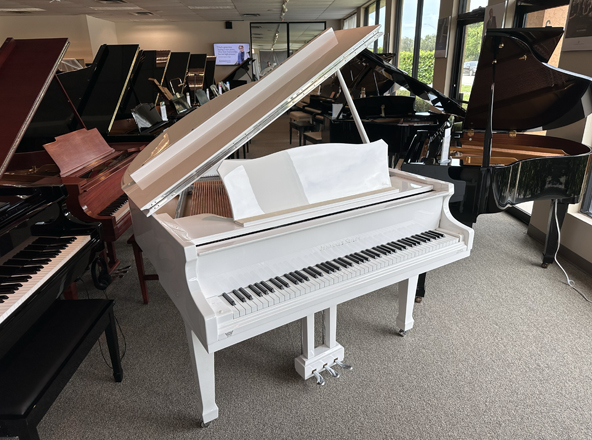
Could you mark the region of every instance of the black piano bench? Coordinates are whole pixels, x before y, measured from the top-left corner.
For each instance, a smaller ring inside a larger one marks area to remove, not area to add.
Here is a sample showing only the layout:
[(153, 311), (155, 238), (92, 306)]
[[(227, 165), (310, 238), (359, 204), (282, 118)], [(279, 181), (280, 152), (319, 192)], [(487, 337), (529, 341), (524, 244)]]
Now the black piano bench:
[(57, 300), (48, 310), (9, 351), (0, 361), (0, 436), (17, 436), (22, 440), (38, 440), (37, 426), (104, 331), (105, 333), (116, 382), (121, 382), (123, 377), (120, 359), (112, 300), (90, 299), (88, 300)]

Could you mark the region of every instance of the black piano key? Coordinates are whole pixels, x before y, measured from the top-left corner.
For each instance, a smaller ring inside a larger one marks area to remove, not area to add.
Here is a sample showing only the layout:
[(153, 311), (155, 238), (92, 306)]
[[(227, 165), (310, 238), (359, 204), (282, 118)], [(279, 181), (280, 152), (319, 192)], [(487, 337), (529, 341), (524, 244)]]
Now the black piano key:
[(262, 294), (267, 295), (272, 291), (271, 288), (266, 287), (265, 282), (263, 281), (258, 282), (254, 283), (254, 285)]
[(278, 281), (273, 278), (270, 278), (269, 281), (279, 289), (282, 290), (284, 289), (284, 286)]
[(6, 283), (19, 283), (26, 282), (31, 279), (31, 276), (27, 275), (22, 275), (24, 276), (5, 277), (1, 277), (0, 280), (0, 285)]
[(393, 246), (392, 246), (389, 244), (386, 244), (382, 245), (382, 246), (389, 249), (394, 253), (396, 253), (396, 252), (401, 250), (402, 249), (398, 249)]
[(331, 273), (335, 272), (335, 269), (332, 269), (334, 268), (328, 265), (324, 262), (318, 264), (320, 265), (327, 269), (328, 271), (329, 269), (329, 273)]
[(27, 259), (11, 258), (4, 263), (4, 265), (11, 266), (21, 266), (42, 265), (46, 265), (50, 263), (51, 259), (47, 258)]
[(23, 250), (14, 255), (13, 258), (22, 259), (45, 258), (53, 258), (57, 257), (60, 253), (60, 251), (29, 251)]
[[(264, 281), (260, 281), (260, 283), (263, 287), (267, 289), (268, 292), (274, 292), (275, 290), (268, 284)], [(258, 284), (257, 282), (256, 285)]]
[[(241, 293), (239, 294), (241, 294), (248, 299), (251, 300), (253, 299), (252, 295), (243, 288), (242, 287), (237, 290)], [(236, 290), (232, 290), (234, 291), (232, 292), (236, 294)]]
[(413, 237), (406, 237), (407, 240), (416, 244), (417, 245), (421, 245), (422, 243), (421, 241)]
[(342, 269), (340, 266), (340, 265), (335, 264), (333, 261), (328, 261), (324, 262), (324, 264), (332, 268), (337, 271), (343, 270)]
[(246, 302), (246, 298), (237, 290), (236, 289), (231, 292), (242, 302)]
[(302, 270), (308, 274), (309, 275), (316, 279), (317, 277), (318, 279), (318, 275), (317, 275), (312, 271), (308, 268), (303, 268)]
[(342, 262), (341, 263), (346, 265), (348, 267), (354, 266), (352, 265), (354, 264), (349, 261), (344, 259), (344, 258), (339, 257), (335, 260)]
[(430, 242), (435, 238), (428, 236), (430, 235), (425, 235), (422, 233), (418, 234), (416, 234), (415, 237), (419, 239), (424, 239), (428, 241), (426, 242)]
[(373, 251), (378, 252), (383, 255), (388, 255), (392, 252), (390, 250), (384, 249), (380, 246), (376, 246), (370, 249)]
[(304, 283), (305, 280), (294, 272), (290, 272), (289, 274), (295, 278), (301, 283)]
[(371, 258), (376, 259), (377, 257), (376, 255), (366, 250), (359, 251), (362, 253), (365, 255), (366, 255)]
[(276, 280), (280, 283), (285, 287), (289, 287), (289, 284), (280, 277), (279, 276), (274, 278)]
[[(251, 284), (251, 285), (248, 286), (249, 289), (258, 296), (261, 297), (263, 296), (263, 292), (256, 287), (256, 286)], [(249, 293), (249, 296), (246, 297), (251, 300), (253, 299), (253, 298)]]
[(222, 295), (227, 301), (230, 305), (235, 306), (236, 304), (236, 303), (227, 293), (223, 293)]
[(0, 275), (30, 275), (35, 274), (42, 269), (42, 266), (29, 266), (25, 267), (9, 266), (0, 266)]
[(31, 244), (31, 245), (26, 246), (24, 250), (29, 251), (58, 251), (63, 250), (67, 248), (67, 244), (47, 245), (35, 245)]
[(322, 272), (315, 268), (311, 266), (308, 266), (310, 267), (306, 268), (313, 272), (318, 276), (320, 277), (324, 276)]
[(322, 264), (317, 264), (316, 267), (320, 269), (324, 272), (328, 274), (331, 274), (332, 272), (333, 271), (328, 268), (325, 268), (327, 267), (320, 265)]
[(7, 289), (0, 288), (0, 293), (5, 294), (11, 294), (17, 291), (19, 289), (17, 288), (5, 288)]
[(403, 244), (396, 242), (392, 241), (394, 242), (389, 242), (388, 245), (394, 247), (399, 250), (405, 250), (407, 246), (406, 246)]
[(419, 234), (425, 237), (430, 239), (431, 240), (437, 240), (439, 237), (436, 236), (428, 233), (427, 231), (426, 231)]
[(5, 295), (0, 295), (0, 299), (5, 300), (9, 299), (9, 296)]
[(357, 252), (356, 252), (352, 254), (352, 255), (365, 262), (369, 261), (369, 257), (361, 253)]
[(363, 261), (360, 259), (352, 255), (348, 255), (343, 258), (346, 258), (357, 264), (361, 264)]
[(342, 266), (344, 268), (348, 268), (348, 265), (347, 265), (338, 259), (334, 259), (336, 260), (332, 260), (334, 261), (338, 264)]
[(376, 251), (371, 248), (369, 249), (367, 249), (365, 250), (371, 254), (374, 254), (377, 258), (382, 256), (382, 254), (381, 253)]
[(300, 271), (298, 270), (294, 271), (294, 273), (295, 273), (306, 281), (308, 281), (310, 280), (307, 275), (306, 275)]
[(417, 245), (415, 243), (404, 238), (399, 240), (398, 239), (398, 243), (404, 244), (405, 245), (409, 247), (413, 247)]
[(32, 243), (36, 245), (59, 244), (69, 244), (75, 241), (75, 237), (39, 237)]
[(284, 274), (283, 277), (287, 279), (291, 282), (296, 285), (299, 284), (299, 281), (291, 275), (289, 274)]
[(430, 241), (430, 240), (417, 234), (416, 234), (412, 236), (412, 238), (418, 240), (423, 243), (426, 243)]
[(1, 299), (0, 300), (0, 304), (5, 302), (5, 300)]
[(445, 237), (444, 234), (441, 233), (437, 231), (432, 230), (428, 231), (425, 231), (435, 235), (439, 238), (443, 238)]
[(123, 195), (119, 197), (112, 202), (104, 209), (99, 213), (99, 215), (104, 216), (109, 216), (111, 215), (126, 203), (128, 199), (126, 194), (123, 194)]

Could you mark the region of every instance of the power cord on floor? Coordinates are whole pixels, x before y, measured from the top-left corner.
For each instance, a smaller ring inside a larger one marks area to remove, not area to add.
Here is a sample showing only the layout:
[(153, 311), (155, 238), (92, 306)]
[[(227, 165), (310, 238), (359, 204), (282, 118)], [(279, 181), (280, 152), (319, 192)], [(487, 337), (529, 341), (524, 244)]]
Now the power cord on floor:
[(557, 199), (553, 199), (554, 209), (554, 213), (556, 225), (557, 226), (558, 242), (556, 251), (554, 255), (554, 261), (563, 272), (566, 278), (567, 285), (574, 289), (586, 302), (592, 303), (592, 301), (585, 296), (575, 285), (575, 281), (572, 280), (557, 259), (557, 255), (560, 247), (560, 243), (561, 237), (559, 223), (557, 215), (557, 203), (558, 203)]
[[(122, 353), (120, 356), (120, 361), (122, 361), (127, 351), (127, 345), (125, 336), (122, 330), (119, 322), (116, 316), (112, 315), (114, 316), (117, 328), (118, 329), (123, 341), (123, 348)], [(108, 361), (105, 356), (100, 339), (99, 340), (99, 344), (101, 355), (106, 365), (111, 369), (113, 369), (113, 367)], [(80, 278), (75, 280), (76, 282), (81, 281), (83, 286), (86, 293), (87, 299), (90, 299), (90, 294), (85, 281)], [(102, 291), (106, 299), (110, 299), (107, 294), (106, 289)]]

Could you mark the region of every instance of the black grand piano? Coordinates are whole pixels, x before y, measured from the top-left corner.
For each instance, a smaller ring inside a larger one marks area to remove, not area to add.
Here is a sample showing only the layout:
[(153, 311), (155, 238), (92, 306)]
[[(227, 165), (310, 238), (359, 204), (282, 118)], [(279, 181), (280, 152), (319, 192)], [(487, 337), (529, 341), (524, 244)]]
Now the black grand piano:
[[(411, 160), (408, 156), (412, 142), (419, 131), (423, 139), (431, 144), (433, 148), (440, 145), (444, 129), (451, 116), (459, 120), (464, 119), (465, 111), (458, 103), (395, 67), (382, 57), (366, 49), (341, 69), (342, 74), (347, 85), (370, 141), (382, 139), (389, 145), (389, 161), (391, 166), (395, 167), (400, 159)], [(322, 138), (324, 142), (361, 142), (361, 138), (348, 108), (344, 105), (342, 115), (332, 115), (332, 108), (335, 103), (345, 104), (345, 100), (339, 94), (339, 88), (336, 83), (329, 87), (325, 86), (323, 95), (310, 95), (310, 102), (303, 110), (324, 117)], [(409, 92), (412, 96), (394, 95), (394, 86), (401, 87)], [(416, 96), (424, 101), (425, 109), (416, 110)], [(362, 90), (366, 97), (360, 97)]]
[[(83, 223), (72, 216), (65, 207), (66, 190), (64, 185), (19, 184), (15, 185), (0, 185), (0, 359), (55, 301), (57, 297), (79, 277), (103, 248), (98, 224)], [(66, 47), (64, 39), (34, 40), (18, 40), (8, 39), (0, 49), (0, 84), (22, 83), (22, 66), (31, 66), (27, 80), (27, 87), (4, 87), (0, 89), (0, 99), (11, 104), (11, 110), (2, 119), (0, 133), (0, 178), (4, 174), (10, 160), (50, 83), (48, 79), (56, 69)]]
[(498, 212), (520, 203), (539, 200), (551, 200), (552, 204), (543, 259), (543, 268), (552, 262), (558, 246), (558, 232), (569, 204), (579, 202), (585, 190), (589, 170), (591, 149), (581, 143), (559, 138), (523, 133), (527, 131), (546, 130), (565, 126), (585, 118), (592, 110), (592, 79), (556, 68), (546, 64), (563, 34), (563, 28), (489, 29), (484, 39), (467, 111), (462, 137), (457, 145), (451, 145), (451, 163), (445, 166), (440, 165), (437, 155), (401, 165), (403, 170), (452, 182), (455, 186), (455, 193), (450, 203), (451, 214), (466, 225), (472, 225), (481, 214)]

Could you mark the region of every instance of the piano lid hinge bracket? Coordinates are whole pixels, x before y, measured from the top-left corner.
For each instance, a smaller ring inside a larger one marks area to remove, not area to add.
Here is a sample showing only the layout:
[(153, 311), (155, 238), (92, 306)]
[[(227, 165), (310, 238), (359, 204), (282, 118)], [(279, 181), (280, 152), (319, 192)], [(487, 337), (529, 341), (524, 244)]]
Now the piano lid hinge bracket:
[(516, 130), (511, 130), (509, 133), (509, 137), (512, 138), (516, 138), (517, 134)]

